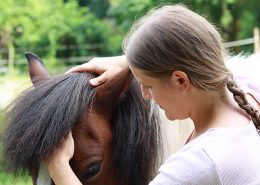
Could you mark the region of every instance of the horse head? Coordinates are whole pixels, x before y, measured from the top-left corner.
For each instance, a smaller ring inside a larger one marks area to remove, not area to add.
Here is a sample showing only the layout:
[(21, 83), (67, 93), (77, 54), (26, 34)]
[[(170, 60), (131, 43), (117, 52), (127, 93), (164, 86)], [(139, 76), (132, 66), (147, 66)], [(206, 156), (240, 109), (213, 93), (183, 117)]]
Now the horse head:
[(73, 171), (84, 185), (123, 185), (139, 185), (147, 184), (153, 176), (158, 163), (159, 156), (161, 149), (160, 123), (157, 108), (152, 106), (151, 102), (143, 100), (139, 86), (129, 73), (129, 78), (119, 76), (115, 78), (109, 83), (96, 87), (92, 87), (88, 81), (96, 75), (87, 73), (75, 73), (62, 75), (55, 77), (50, 77), (41, 60), (35, 54), (27, 53), (26, 56), (29, 62), (29, 69), (31, 80), (35, 85), (21, 95), (9, 106), (5, 120), (9, 125), (7, 129), (4, 144), (4, 156), (13, 171), (21, 170), (27, 170), (32, 177), (34, 185), (45, 185), (54, 184), (42, 174), (47, 174), (43, 164), (41, 163), (42, 159), (56, 148), (60, 146), (62, 140), (71, 129), (75, 144), (75, 150), (74, 155), (70, 162)]

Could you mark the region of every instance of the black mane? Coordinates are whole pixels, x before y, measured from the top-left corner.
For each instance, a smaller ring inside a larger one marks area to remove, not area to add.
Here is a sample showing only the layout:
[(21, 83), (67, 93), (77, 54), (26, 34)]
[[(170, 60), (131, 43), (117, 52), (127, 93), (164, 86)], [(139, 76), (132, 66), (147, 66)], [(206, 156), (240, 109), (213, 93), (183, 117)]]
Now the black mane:
[[(61, 140), (79, 121), (94, 101), (96, 89), (89, 85), (89, 79), (95, 76), (87, 73), (76, 73), (58, 76), (39, 83), (35, 86), (26, 91), (15, 100), (7, 109), (5, 120), (8, 127), (5, 133), (4, 144), (4, 158), (12, 171), (23, 170), (28, 170), (32, 167), (38, 165), (44, 156), (55, 149), (59, 145)], [(161, 146), (161, 138), (159, 122), (157, 109), (152, 109), (150, 102), (143, 100), (140, 90), (134, 80), (130, 86), (124, 97), (117, 106), (113, 116), (112, 130), (113, 132), (113, 139), (112, 143), (113, 149), (112, 153), (114, 169), (120, 174), (124, 176), (128, 179), (129, 185), (143, 185), (148, 183), (154, 175), (155, 169), (157, 167)]]
[(4, 145), (4, 157), (10, 165), (10, 169), (14, 171), (21, 169), (25, 169), (29, 170), (31, 166), (38, 165), (43, 156), (54, 150), (55, 147), (59, 145), (61, 138), (67, 135), (74, 125), (79, 120), (86, 110), (88, 106), (88, 102), (92, 101), (95, 90), (88, 85), (88, 79), (94, 75), (80, 73), (82, 74), (72, 74), (55, 77), (39, 83), (22, 94), (8, 107), (4, 122), (9, 125), (5, 132)]
[(126, 172), (126, 176), (128, 179), (128, 185), (147, 185), (155, 176), (162, 158), (161, 155), (163, 151), (162, 144), (161, 125), (158, 107), (153, 104), (149, 101), (145, 101), (142, 96), (139, 86), (135, 80), (133, 80), (126, 95), (125, 100), (118, 105), (113, 118), (113, 140), (112, 144), (113, 148), (113, 162), (119, 173)]

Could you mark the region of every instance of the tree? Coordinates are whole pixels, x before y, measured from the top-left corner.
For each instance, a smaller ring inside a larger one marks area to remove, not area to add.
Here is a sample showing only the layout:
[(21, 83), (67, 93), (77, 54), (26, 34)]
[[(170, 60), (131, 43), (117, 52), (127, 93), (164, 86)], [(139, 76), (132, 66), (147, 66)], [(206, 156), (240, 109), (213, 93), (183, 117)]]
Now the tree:
[[(111, 0), (111, 6), (108, 12), (109, 16), (115, 17), (119, 25), (122, 26), (125, 32), (129, 29), (133, 22), (135, 20), (141, 16), (150, 9), (161, 4), (168, 3), (180, 3), (185, 5), (196, 12), (206, 17), (211, 22), (215, 25), (220, 28), (224, 41), (233, 41), (252, 37), (253, 28), (260, 25), (260, 5), (258, 0), (252, 0), (248, 1), (240, 0), (130, 0), (126, 1), (122, 0)], [(238, 52), (245, 49), (245, 46), (240, 48), (236, 48)]]
[[(71, 0), (65, 3), (61, 0), (44, 0), (39, 3), (39, 1), (31, 0), (21, 0), (18, 2), (15, 0), (5, 0), (0, 5), (2, 10), (0, 18), (0, 48), (6, 51), (12, 46), (12, 47), (16, 48), (15, 57), (18, 58), (23, 58), (23, 53), (29, 50), (37, 53), (41, 56), (52, 58), (59, 57), (67, 57), (75, 55), (91, 55), (93, 54), (98, 55), (102, 50), (99, 48), (92, 49), (92, 46), (100, 44), (103, 45), (106, 41), (106, 37), (109, 35), (107, 30), (108, 26), (105, 22), (99, 19), (86, 7), (79, 7), (77, 0)], [(79, 48), (73, 51), (68, 48), (64, 47), (64, 45), (84, 46), (84, 48)], [(7, 58), (7, 52), (3, 52), (1, 55), (3, 58)]]

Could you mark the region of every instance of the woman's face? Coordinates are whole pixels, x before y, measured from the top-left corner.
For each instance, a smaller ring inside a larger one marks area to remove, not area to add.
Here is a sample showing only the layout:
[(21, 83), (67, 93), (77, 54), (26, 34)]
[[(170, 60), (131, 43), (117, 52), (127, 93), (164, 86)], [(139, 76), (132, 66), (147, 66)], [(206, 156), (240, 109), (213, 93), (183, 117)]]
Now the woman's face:
[(148, 100), (149, 99), (153, 99), (160, 107), (160, 108), (164, 110), (165, 112), (166, 117), (170, 120), (183, 119), (185, 119), (189, 117), (189, 106), (187, 98), (187, 94), (183, 86), (181, 77), (175, 76), (174, 71), (172, 74), (169, 78), (169, 79), (164, 80), (148, 76), (143, 73), (143, 71), (133, 67), (130, 67), (131, 70), (141, 87), (143, 98)]

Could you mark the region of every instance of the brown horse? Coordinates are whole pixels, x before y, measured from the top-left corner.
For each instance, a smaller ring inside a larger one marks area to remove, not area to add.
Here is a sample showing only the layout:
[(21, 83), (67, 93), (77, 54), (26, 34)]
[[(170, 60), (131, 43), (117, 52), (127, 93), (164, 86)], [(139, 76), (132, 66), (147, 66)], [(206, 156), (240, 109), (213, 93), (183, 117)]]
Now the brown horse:
[(71, 130), (75, 141), (75, 150), (74, 155), (70, 162), (73, 171), (84, 185), (145, 185), (153, 178), (160, 158), (161, 148), (160, 120), (158, 114), (158, 108), (152, 105), (150, 101), (143, 100), (139, 86), (129, 73), (127, 78), (121, 75), (111, 81), (111, 83), (94, 88), (87, 82), (96, 75), (85, 73), (77, 73), (61, 75), (56, 77), (49, 77), (47, 72), (41, 60), (35, 54), (27, 53), (26, 56), (29, 62), (29, 68), (30, 76), (34, 86), (23, 93), (8, 107), (5, 120), (8, 125), (5, 136), (4, 145), (4, 157), (11, 170), (16, 172), (20, 170), (28, 171), (32, 177), (34, 185), (48, 185), (54, 183), (43, 177), (42, 173), (46, 173), (44, 167), (41, 163), (42, 158), (46, 156), (61, 144), (62, 140)]

